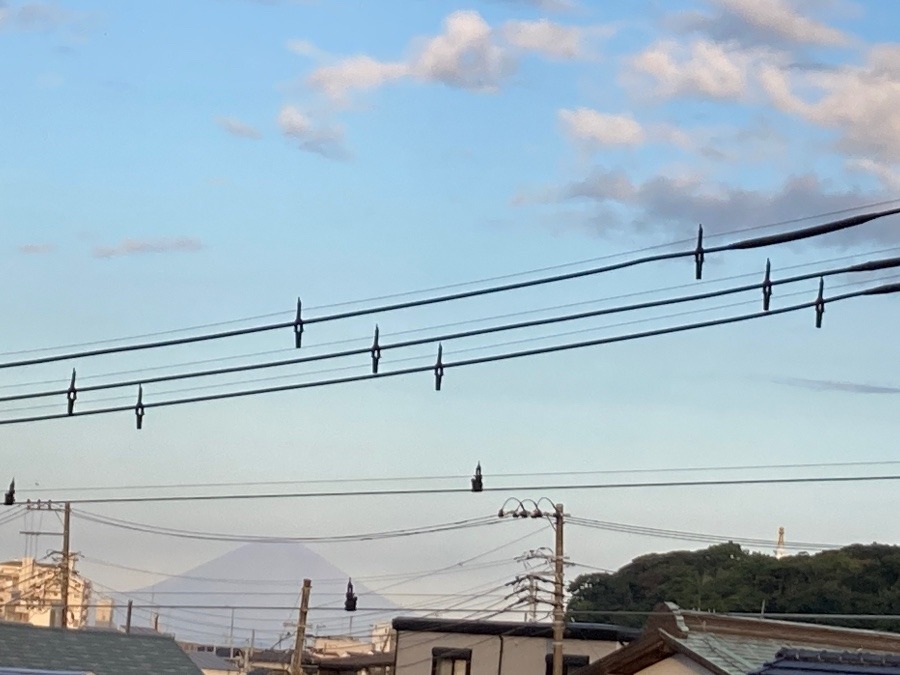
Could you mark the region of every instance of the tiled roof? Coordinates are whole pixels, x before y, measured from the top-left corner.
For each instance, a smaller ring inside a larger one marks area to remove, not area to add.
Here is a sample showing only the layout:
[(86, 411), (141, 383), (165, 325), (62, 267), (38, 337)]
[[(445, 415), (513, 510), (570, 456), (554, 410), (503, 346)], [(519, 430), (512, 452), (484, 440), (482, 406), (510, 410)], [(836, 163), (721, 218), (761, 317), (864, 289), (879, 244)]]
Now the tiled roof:
[(0, 667), (9, 668), (86, 672), (103, 675), (200, 675), (201, 672), (171, 638), (159, 635), (139, 636), (110, 631), (85, 631), (35, 627), (27, 624), (0, 623)]
[[(758, 618), (681, 610), (676, 606), (667, 604), (658, 607), (639, 639), (589, 665), (583, 672), (587, 675), (633, 675), (669, 657), (680, 654), (718, 675), (758, 675), (765, 664), (773, 661), (782, 650), (789, 649), (793, 653), (849, 652), (900, 655), (900, 635), (874, 631), (834, 627)], [(764, 673), (762, 675), (826, 675), (823, 669), (799, 673), (796, 668), (790, 672)], [(900, 669), (889, 673), (860, 673), (856, 675), (900, 675)]]
[(753, 675), (900, 675), (900, 655), (869, 652), (856, 652), (796, 649), (784, 649), (778, 652), (775, 660), (767, 663)]
[(216, 670), (232, 672), (239, 672), (239, 668), (229, 661), (211, 652), (187, 652), (188, 656), (195, 665), (202, 670)]

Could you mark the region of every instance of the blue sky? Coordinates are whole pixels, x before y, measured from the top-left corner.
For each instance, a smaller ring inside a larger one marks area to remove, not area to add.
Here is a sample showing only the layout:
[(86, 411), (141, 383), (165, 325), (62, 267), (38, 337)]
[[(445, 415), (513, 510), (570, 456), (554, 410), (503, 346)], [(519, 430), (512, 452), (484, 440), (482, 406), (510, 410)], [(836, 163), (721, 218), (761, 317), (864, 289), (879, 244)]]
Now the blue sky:
[[(724, 232), (900, 199), (900, 50), (894, 36), (900, 5), (846, 0), (713, 0), (611, 3), (568, 0), (382, 2), (201, 0), (192, 3), (0, 2), (0, 264), (4, 273), (2, 361), (14, 352), (131, 336), (269, 314), (290, 320), (297, 295), (307, 308), (521, 272), (692, 239), (701, 221), (712, 244), (734, 239)], [(140, 434), (128, 414), (0, 428), (3, 476), (18, 477), (21, 497), (72, 496), (38, 489), (150, 483), (466, 474), (479, 459), (490, 472), (664, 468), (774, 463), (896, 460), (897, 300), (882, 297), (829, 306), (823, 330), (815, 331), (809, 314), (622, 345), (449, 372), (439, 395), (428, 376), (151, 411)], [(896, 490), (887, 483), (861, 486), (565, 494), (569, 509), (587, 517), (742, 536), (772, 536), (780, 524), (799, 541), (897, 541), (878, 514), (897, 510)], [(411, 525), (495, 512), (499, 505), (480, 497), (285, 504), (104, 508), (103, 513), (161, 524), (282, 534), (296, 531), (295, 508), (312, 534)], [(655, 299), (692, 280), (692, 263), (683, 261), (527, 291), (377, 317), (384, 339), (397, 332), (576, 303), (592, 308), (634, 291)], [(228, 358), (224, 365), (294, 355), (289, 331), (220, 343), (3, 371), (4, 394), (67, 384), (71, 366), (84, 378)], [(767, 255), (776, 269), (809, 271), (898, 253), (900, 222), (895, 217), (793, 248), (709, 256), (704, 289), (726, 287), (737, 274), (760, 275)], [(700, 305), (703, 313), (667, 318), (664, 312), (593, 321), (445, 345), (446, 357), (490, 353), (507, 340), (530, 339), (535, 347), (755, 310), (756, 295), (739, 308)], [(425, 569), (491, 546), (493, 537), (476, 532), (452, 536), (447, 546), (327, 550), (337, 565), (369, 575), (395, 570), (397, 549), (407, 569)], [(184, 544), (148, 551), (133, 538), (87, 524), (78, 547), (90, 557), (178, 572), (227, 548)], [(600, 567), (617, 567), (635, 555), (680, 543), (586, 532), (570, 541), (575, 558)], [(326, 351), (333, 340), (369, 344), (374, 318), (308, 328), (304, 349)], [(424, 348), (386, 357), (384, 368), (433, 363), (434, 347)], [(777, 291), (775, 302), (813, 299), (815, 282)], [(87, 568), (119, 589), (147, 585), (144, 579)], [(299, 370), (251, 376), (282, 378), (272, 384), (315, 378)], [(247, 377), (208, 382), (208, 392), (239, 388)], [(23, 540), (3, 537), (0, 554), (21, 555)], [(150, 402), (191, 385), (147, 388)], [(104, 394), (79, 398), (79, 406), (99, 405)]]

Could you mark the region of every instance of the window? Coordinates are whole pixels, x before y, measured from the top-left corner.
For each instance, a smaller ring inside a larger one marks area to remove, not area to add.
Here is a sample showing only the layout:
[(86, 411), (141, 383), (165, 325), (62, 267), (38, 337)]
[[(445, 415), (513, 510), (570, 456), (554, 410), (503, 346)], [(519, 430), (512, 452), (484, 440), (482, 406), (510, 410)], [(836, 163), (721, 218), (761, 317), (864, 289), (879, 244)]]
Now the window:
[[(574, 675), (582, 668), (589, 665), (589, 657), (577, 655), (563, 655), (563, 675)], [(553, 656), (551, 652), (546, 655), (546, 666), (545, 671), (546, 675), (552, 675), (553, 671)]]
[(471, 675), (471, 669), (472, 649), (467, 649), (436, 647), (432, 649), (432, 675)]

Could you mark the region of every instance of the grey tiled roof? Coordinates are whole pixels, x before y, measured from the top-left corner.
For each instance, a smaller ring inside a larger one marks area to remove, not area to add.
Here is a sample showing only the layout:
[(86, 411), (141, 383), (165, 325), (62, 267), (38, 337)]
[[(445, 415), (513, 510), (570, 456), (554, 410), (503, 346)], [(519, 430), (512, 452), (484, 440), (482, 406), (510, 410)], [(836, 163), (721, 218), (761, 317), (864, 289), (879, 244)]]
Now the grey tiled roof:
[(695, 654), (726, 672), (736, 675), (743, 675), (758, 671), (767, 663), (773, 661), (781, 650), (788, 648), (803, 649), (821, 648), (821, 643), (816, 644), (787, 639), (778, 639), (710, 633), (691, 633), (684, 638), (667, 635), (668, 639), (679, 643)]
[(229, 661), (211, 652), (188, 652), (188, 656), (197, 667), (201, 669), (218, 670), (232, 672), (239, 672), (240, 669)]
[(155, 635), (145, 636), (129, 635), (113, 631), (85, 631), (35, 627), (27, 624), (0, 623), (0, 668), (17, 668), (90, 672), (98, 675), (201, 675), (200, 671), (170, 637)]
[(775, 660), (766, 664), (762, 669), (752, 675), (900, 675), (900, 655), (866, 652), (857, 652), (818, 650), (782, 649)]

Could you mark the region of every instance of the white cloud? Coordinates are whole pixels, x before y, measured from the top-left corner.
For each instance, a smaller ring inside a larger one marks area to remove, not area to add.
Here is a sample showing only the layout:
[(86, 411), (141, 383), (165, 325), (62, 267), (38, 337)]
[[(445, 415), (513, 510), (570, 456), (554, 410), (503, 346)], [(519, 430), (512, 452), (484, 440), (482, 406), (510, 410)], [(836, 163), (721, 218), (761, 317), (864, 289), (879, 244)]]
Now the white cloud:
[(567, 26), (544, 19), (533, 21), (509, 21), (502, 26), (502, 33), (509, 44), (522, 50), (538, 53), (550, 58), (561, 59), (575, 59), (584, 57), (586, 52), (585, 37), (585, 29), (575, 26)]
[(712, 0), (722, 9), (738, 17), (748, 25), (763, 32), (794, 43), (827, 46), (841, 46), (849, 43), (849, 38), (841, 31), (804, 15), (786, 0)]
[[(608, 30), (595, 27), (564, 26), (544, 19), (536, 21), (510, 21), (497, 28), (492, 27), (477, 11), (463, 10), (451, 13), (444, 19), (442, 32), (437, 35), (414, 40), (409, 48), (407, 58), (395, 61), (382, 61), (367, 55), (356, 55), (315, 69), (307, 78), (307, 83), (336, 103), (346, 104), (354, 92), (369, 90), (406, 78), (480, 92), (494, 92), (515, 72), (519, 55), (531, 52), (556, 60), (582, 58), (587, 55), (588, 37), (606, 34)], [(315, 48), (309, 42), (299, 41), (292, 48), (300, 53), (311, 54)]]
[(94, 257), (105, 258), (138, 254), (180, 252), (195, 252), (203, 249), (203, 244), (199, 239), (187, 237), (169, 238), (139, 240), (135, 239), (126, 239), (116, 246), (95, 246), (92, 253)]
[(444, 20), (444, 33), (427, 40), (412, 59), (411, 70), (417, 78), (427, 81), (438, 82), (451, 86), (478, 91), (495, 91), (502, 80), (514, 70), (515, 64), (510, 54), (495, 41), (494, 31), (477, 11), (455, 11)]
[(780, 110), (822, 127), (836, 130), (839, 134), (838, 148), (851, 156), (873, 159), (886, 164), (900, 163), (900, 44), (875, 45), (870, 49), (863, 65), (804, 71), (788, 71), (770, 66), (762, 70), (761, 79), (772, 103)]
[(89, 16), (62, 8), (57, 3), (33, 1), (11, 6), (7, 3), (0, 0), (0, 30), (4, 28), (35, 31), (50, 31), (66, 28), (84, 29)]
[(333, 65), (318, 68), (308, 77), (308, 85), (320, 91), (337, 103), (346, 103), (350, 92), (376, 88), (386, 83), (403, 78), (410, 73), (409, 66), (403, 63), (387, 63), (378, 61), (366, 55), (361, 55), (345, 59)]
[(258, 130), (236, 118), (230, 117), (218, 117), (215, 121), (220, 127), (232, 135), (255, 140), (259, 139), (263, 136)]
[(697, 39), (685, 45), (674, 40), (658, 41), (629, 61), (630, 76), (644, 76), (650, 79), (656, 95), (667, 97), (686, 95), (695, 95), (724, 100), (739, 100), (749, 96), (752, 81), (760, 68), (782, 62), (782, 55), (764, 48), (745, 48), (733, 43), (724, 44), (705, 39)]
[(312, 120), (296, 107), (287, 105), (281, 109), (278, 118), (278, 123), (284, 135), (298, 142), (300, 149), (332, 159), (344, 159), (348, 157), (348, 153), (344, 146), (344, 133), (342, 128), (337, 126), (319, 125), (314, 124)]
[(558, 118), (565, 134), (576, 144), (589, 149), (600, 146), (619, 145), (631, 146), (643, 144), (647, 138), (644, 128), (629, 114), (616, 115), (601, 113), (592, 109), (582, 107), (575, 109), (562, 109), (558, 111)]

